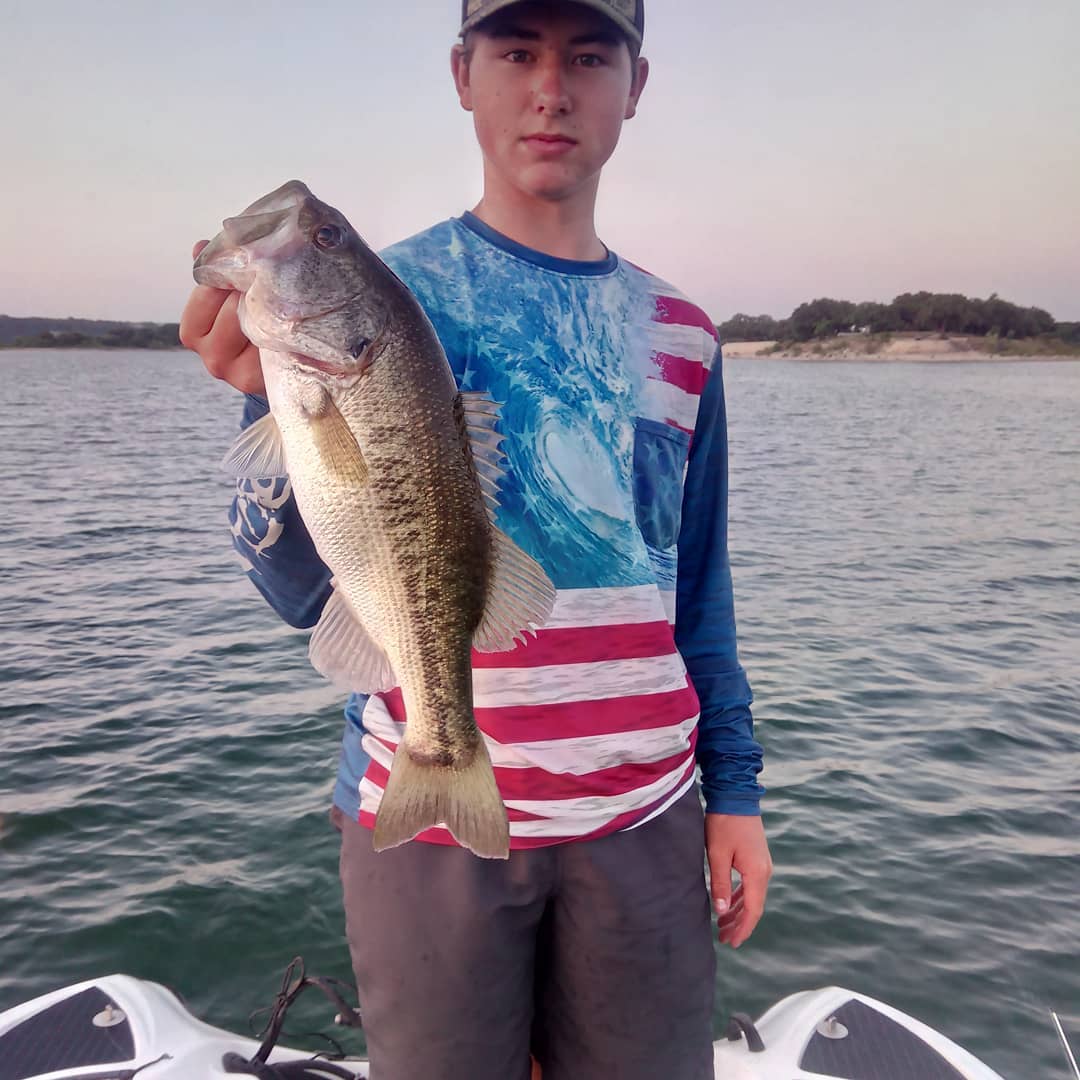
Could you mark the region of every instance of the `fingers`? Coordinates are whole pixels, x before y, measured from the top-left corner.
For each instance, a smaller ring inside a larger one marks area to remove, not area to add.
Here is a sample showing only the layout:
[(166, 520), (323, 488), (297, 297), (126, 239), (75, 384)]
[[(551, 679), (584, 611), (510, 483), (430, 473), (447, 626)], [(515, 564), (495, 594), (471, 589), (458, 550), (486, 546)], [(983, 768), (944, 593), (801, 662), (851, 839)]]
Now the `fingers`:
[(722, 944), (733, 944), (736, 934), (740, 932), (745, 908), (745, 895), (742, 881), (732, 890), (732, 874), (731, 853), (723, 849), (709, 851), (710, 875), (710, 891), (717, 918), (718, 938)]
[(706, 816), (705, 846), (709, 870), (709, 884), (713, 907), (718, 918), (723, 916), (729, 909), (732, 901), (732, 851), (729, 844), (719, 842), (710, 834), (711, 824)]
[(730, 909), (732, 902), (731, 869), (730, 857), (726, 858), (710, 858), (710, 892), (714, 909), (718, 917), (722, 916)]
[[(760, 816), (727, 815), (718, 813), (705, 813), (706, 846), (710, 872), (710, 889), (717, 915), (719, 940), (736, 948), (742, 945), (751, 935), (762, 915), (772, 867), (771, 857)], [(737, 872), (740, 880), (738, 886), (732, 892), (731, 883), (733, 872)]]
[(199, 352), (210, 373), (221, 380), (232, 381), (233, 369), (251, 345), (240, 326), (238, 311), (240, 296), (239, 292), (227, 292), (213, 321), (212, 327), (202, 340)]
[[(181, 316), (179, 334), (181, 343), (199, 355), (210, 374), (229, 383), (245, 393), (266, 394), (258, 351), (247, 338), (240, 326), (238, 308), (240, 296), (238, 292), (197, 285), (192, 292)], [(199, 241), (193, 249), (195, 256), (205, 245), (206, 241)]]
[(769, 878), (771, 874), (771, 865), (760, 865), (742, 872), (741, 888), (743, 892), (743, 906), (731, 935), (730, 944), (737, 949), (750, 937), (763, 914)]
[(723, 914), (719, 914), (717, 921), (719, 941), (723, 944), (730, 944), (744, 909), (744, 896), (741, 883), (733, 890), (730, 906)]
[(223, 306), (230, 296), (230, 291), (198, 285), (193, 290), (182, 313), (180, 323), (180, 339), (185, 346), (199, 352), (198, 346), (212, 330)]

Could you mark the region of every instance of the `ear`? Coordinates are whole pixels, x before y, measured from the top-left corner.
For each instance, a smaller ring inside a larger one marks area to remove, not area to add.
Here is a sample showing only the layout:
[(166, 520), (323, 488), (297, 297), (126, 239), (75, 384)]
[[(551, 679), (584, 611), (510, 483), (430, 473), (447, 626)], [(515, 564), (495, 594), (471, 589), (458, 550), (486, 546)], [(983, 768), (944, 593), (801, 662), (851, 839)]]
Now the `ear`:
[(463, 44), (459, 43), (452, 47), (450, 59), (451, 69), (459, 99), (462, 108), (467, 111), (472, 111), (472, 102), (469, 63), (470, 57)]
[(649, 72), (649, 61), (643, 57), (639, 57), (634, 64), (634, 68), (629, 96), (624, 114), (624, 119), (631, 119), (636, 113), (637, 105), (648, 78)]

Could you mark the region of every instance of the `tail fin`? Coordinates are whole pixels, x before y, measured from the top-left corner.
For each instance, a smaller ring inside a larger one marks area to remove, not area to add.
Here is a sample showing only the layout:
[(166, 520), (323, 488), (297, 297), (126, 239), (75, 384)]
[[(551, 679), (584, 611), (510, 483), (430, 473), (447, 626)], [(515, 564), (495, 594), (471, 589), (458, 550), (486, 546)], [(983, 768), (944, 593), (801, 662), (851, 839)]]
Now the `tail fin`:
[(507, 859), (509, 852), (509, 825), (505, 808), (498, 791), (486, 747), (481, 743), (478, 752), (470, 763), (462, 768), (422, 763), (411, 757), (407, 745), (401, 744), (395, 753), (387, 785), (377, 814), (373, 840), (374, 850), (381, 851), (409, 841), (424, 829), (437, 824), (445, 824), (459, 843), (479, 857)]

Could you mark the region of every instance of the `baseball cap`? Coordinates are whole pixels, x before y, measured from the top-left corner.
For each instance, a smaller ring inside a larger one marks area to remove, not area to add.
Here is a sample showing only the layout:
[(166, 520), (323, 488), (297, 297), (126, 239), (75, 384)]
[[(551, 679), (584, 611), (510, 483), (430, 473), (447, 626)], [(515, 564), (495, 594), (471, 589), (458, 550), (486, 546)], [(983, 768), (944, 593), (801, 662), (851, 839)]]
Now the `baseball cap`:
[[(637, 47), (641, 47), (644, 31), (644, 0), (571, 0), (573, 2), (600, 12), (613, 21)], [(461, 33), (463, 34), (491, 15), (523, 0), (462, 0), (462, 18)]]

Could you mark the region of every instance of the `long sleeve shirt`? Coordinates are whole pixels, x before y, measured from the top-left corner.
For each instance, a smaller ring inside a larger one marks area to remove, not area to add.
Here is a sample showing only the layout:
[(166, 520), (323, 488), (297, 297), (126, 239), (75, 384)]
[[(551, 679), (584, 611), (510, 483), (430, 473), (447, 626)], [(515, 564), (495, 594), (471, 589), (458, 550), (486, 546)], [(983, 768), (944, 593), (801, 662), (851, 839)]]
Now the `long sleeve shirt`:
[[(473, 653), (475, 711), (511, 821), (511, 846), (524, 849), (634, 827), (664, 810), (689, 789), (699, 763), (708, 811), (748, 815), (759, 813), (761, 749), (753, 737), (750, 688), (737, 656), (731, 575), (727, 549), (727, 439), (720, 349), (709, 317), (670, 285), (612, 254), (596, 263), (561, 260), (520, 246), (467, 213), (390, 248), (381, 255), (418, 298), (436, 329), (460, 389), (486, 392), (503, 404), (500, 425), (508, 467), (500, 489), (498, 526), (544, 567), (558, 592), (553, 613), (534, 638), (506, 653)], [(331, 589), (329, 573), (313, 548), (284, 478), (241, 482), (230, 518), (237, 548), (250, 564), (253, 583), (286, 621), (301, 628), (315, 625)], [(349, 698), (335, 802), (353, 818), (372, 825), (406, 716), (399, 690)], [(265, 401), (247, 398), (245, 425), (266, 411)], [(445, 828), (420, 834), (423, 841), (453, 843)]]

